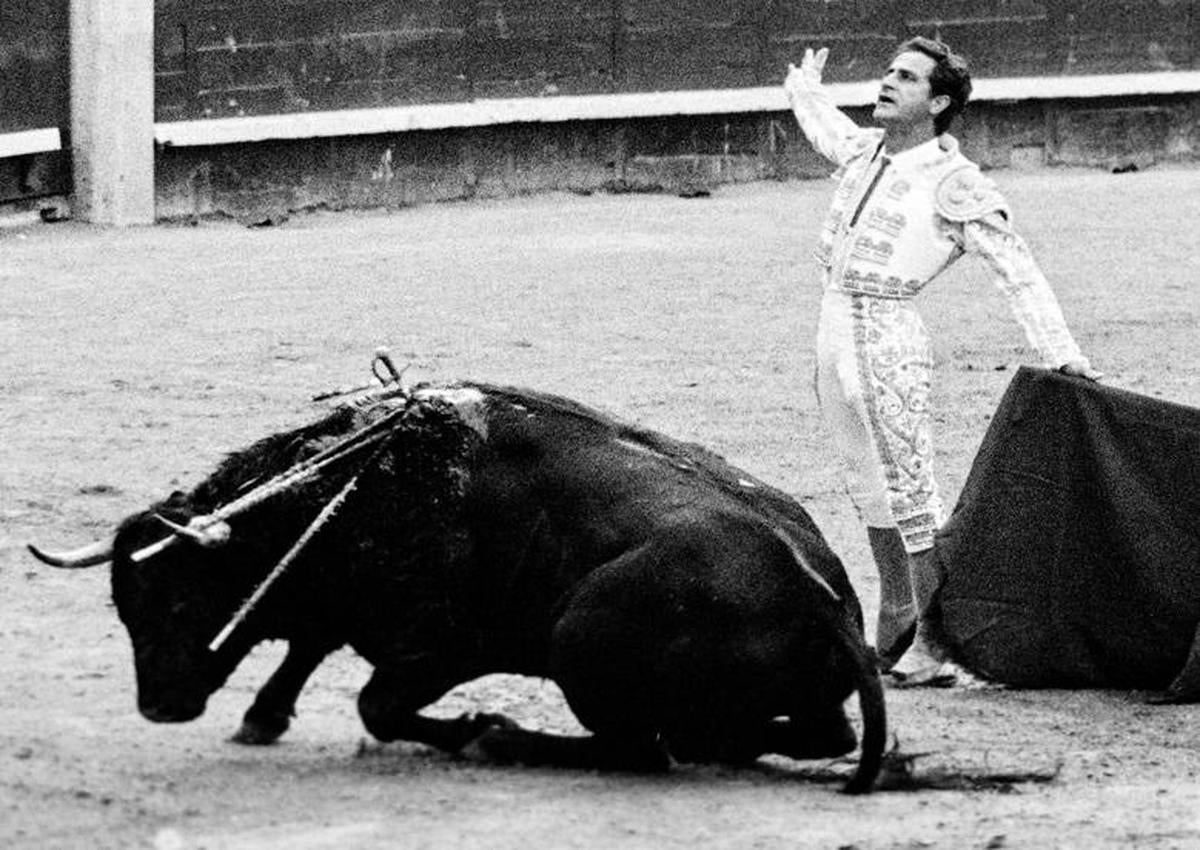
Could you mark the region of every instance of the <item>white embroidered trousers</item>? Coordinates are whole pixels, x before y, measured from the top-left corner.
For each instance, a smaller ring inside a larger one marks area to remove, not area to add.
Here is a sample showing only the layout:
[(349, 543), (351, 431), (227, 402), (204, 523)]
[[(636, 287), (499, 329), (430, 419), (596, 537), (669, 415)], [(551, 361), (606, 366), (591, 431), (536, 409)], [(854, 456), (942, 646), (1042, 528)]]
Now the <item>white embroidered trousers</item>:
[(847, 489), (864, 525), (898, 528), (908, 552), (919, 552), (932, 547), (934, 534), (943, 521), (943, 508), (934, 474), (929, 401), (933, 357), (925, 327), (911, 300), (853, 294), (827, 288), (823, 296), (818, 330), (816, 389), (822, 413), (844, 463)]

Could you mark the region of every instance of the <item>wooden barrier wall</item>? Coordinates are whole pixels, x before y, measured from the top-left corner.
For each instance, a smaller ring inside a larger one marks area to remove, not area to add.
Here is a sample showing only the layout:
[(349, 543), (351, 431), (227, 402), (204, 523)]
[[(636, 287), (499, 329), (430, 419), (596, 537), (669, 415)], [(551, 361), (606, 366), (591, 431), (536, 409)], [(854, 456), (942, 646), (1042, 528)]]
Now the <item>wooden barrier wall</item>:
[[(1197, 68), (1200, 16), (1195, 0), (489, 0), (156, 0), (156, 121), (500, 98), (772, 85), (807, 44), (827, 44), (833, 51), (827, 78), (835, 82), (872, 78), (898, 40), (913, 34), (940, 35), (970, 58), (976, 77), (1140, 72)], [(68, 0), (6, 0), (0, 4), (0, 133), (67, 125)]]
[[(69, 85), (68, 0), (1, 0), (0, 5), (0, 203), (15, 199), (62, 193), (70, 186), (66, 157), (57, 151), (46, 153), (25, 153), (27, 149), (42, 150), (48, 147), (45, 143), (24, 144), (31, 132), (69, 127)], [(17, 139), (16, 145), (4, 142)]]
[(3, 0), (0, 4), (0, 133), (67, 126), (69, 102), (68, 83), (68, 0)]
[(1199, 25), (1196, 0), (687, 0), (207, 0), (157, 0), (157, 121), (534, 96), (762, 86), (778, 82), (788, 62), (796, 60), (807, 45), (826, 44), (833, 50), (827, 76), (833, 82), (875, 77), (897, 42), (914, 33), (942, 37), (970, 59), (976, 77), (1093, 74), (1194, 69)]
[[(1200, 0), (354, 0), (155, 0), (155, 120), (164, 128), (244, 116), (320, 117), (330, 111), (478, 101), (539, 103), (560, 96), (647, 92), (740, 93), (778, 85), (788, 61), (796, 61), (806, 46), (827, 45), (833, 50), (826, 77), (833, 83), (874, 79), (898, 42), (916, 33), (944, 38), (971, 60), (975, 78), (1072, 78), (1092, 81), (1064, 99), (1087, 97), (1094, 108), (1082, 118), (1090, 133), (1098, 121), (1115, 140), (1101, 151), (1074, 156), (1075, 132), (1066, 118), (1010, 128), (1000, 113), (965, 129), (983, 139), (984, 161), (1092, 162), (1128, 156), (1150, 130), (1158, 134), (1144, 146), (1151, 156), (1187, 157), (1200, 147), (1190, 101), (1130, 103), (1105, 74), (1150, 80), (1155, 72), (1199, 69)], [(12, 142), (0, 157), (0, 202), (69, 192), (68, 0), (4, 0), (0, 5), (0, 139)], [(773, 158), (775, 131), (766, 134), (754, 121), (716, 119), (715, 130), (693, 106), (688, 117), (642, 116), (621, 131), (630, 139), (658, 132), (693, 140), (682, 147), (699, 156), (712, 142), (726, 159), (740, 133)], [(672, 156), (680, 144), (617, 144), (617, 160)], [(20, 151), (25, 137), (43, 127), (64, 131), (63, 144)], [(751, 170), (787, 174), (789, 169), (766, 165), (759, 152)], [(1191, 82), (1171, 92), (1195, 91)], [(167, 173), (176, 163), (158, 162)], [(473, 176), (464, 191), (476, 191)]]

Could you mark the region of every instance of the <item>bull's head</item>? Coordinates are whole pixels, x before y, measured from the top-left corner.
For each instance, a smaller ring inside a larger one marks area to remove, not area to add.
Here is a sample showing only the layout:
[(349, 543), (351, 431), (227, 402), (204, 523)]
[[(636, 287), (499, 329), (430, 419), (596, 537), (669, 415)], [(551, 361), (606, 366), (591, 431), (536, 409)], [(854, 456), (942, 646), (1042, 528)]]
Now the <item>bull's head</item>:
[[(231, 641), (215, 653), (208, 645), (252, 587), (253, 580), (237, 556), (237, 545), (216, 549), (213, 544), (228, 527), (206, 535), (196, 530), (196, 514), (184, 496), (178, 493), (154, 509), (124, 520), (113, 538), (72, 552), (51, 553), (29, 546), (35, 556), (54, 567), (81, 568), (112, 561), (112, 594), (119, 616), (128, 631), (134, 651), (139, 711), (154, 722), (184, 722), (202, 715), (210, 694), (220, 687), (253, 644), (247, 636)], [(171, 533), (179, 543), (165, 548), (158, 544)], [(149, 550), (154, 556), (137, 558)]]
[[(48, 553), (31, 546), (34, 556), (58, 568), (84, 567), (112, 561), (112, 596), (134, 646), (139, 708), (148, 719), (161, 722), (190, 720), (202, 714), (207, 700), (257, 641), (295, 630), (297, 621), (308, 627), (313, 617), (296, 611), (323, 614), (327, 601), (319, 591), (276, 591), (286, 599), (270, 615), (257, 614), (253, 628), (238, 625), (274, 579), (354, 489), (360, 473), (373, 468), (373, 459), (403, 437), (406, 457), (420, 457), (446, 491), (444, 506), (463, 482), (457, 466), (470, 440), (482, 434), (482, 394), (470, 388), (428, 393), (424, 403), (404, 393), (378, 397), (372, 406), (340, 408), (316, 424), (275, 435), (235, 454), (187, 496), (178, 492), (155, 508), (127, 519), (111, 540), (69, 553)], [(410, 475), (403, 479), (422, 504), (430, 503), (428, 479)], [(238, 529), (253, 528), (254, 533), (232, 536), (226, 520), (235, 520)], [(366, 511), (359, 515), (370, 521), (378, 512)], [(394, 476), (395, 464), (389, 460), (387, 476)]]

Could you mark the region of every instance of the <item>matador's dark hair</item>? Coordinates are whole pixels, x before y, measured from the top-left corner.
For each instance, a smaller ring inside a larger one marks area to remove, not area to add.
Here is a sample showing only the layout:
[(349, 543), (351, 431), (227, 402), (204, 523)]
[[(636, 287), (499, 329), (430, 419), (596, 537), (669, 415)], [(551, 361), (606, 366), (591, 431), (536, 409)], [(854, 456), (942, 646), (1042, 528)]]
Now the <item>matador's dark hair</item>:
[(973, 89), (966, 59), (955, 53), (942, 41), (918, 36), (904, 42), (895, 50), (895, 55), (907, 52), (919, 52), (934, 60), (935, 65), (930, 75), (931, 96), (946, 95), (950, 101), (949, 105), (934, 118), (934, 130), (939, 135), (948, 130), (954, 118), (964, 111)]

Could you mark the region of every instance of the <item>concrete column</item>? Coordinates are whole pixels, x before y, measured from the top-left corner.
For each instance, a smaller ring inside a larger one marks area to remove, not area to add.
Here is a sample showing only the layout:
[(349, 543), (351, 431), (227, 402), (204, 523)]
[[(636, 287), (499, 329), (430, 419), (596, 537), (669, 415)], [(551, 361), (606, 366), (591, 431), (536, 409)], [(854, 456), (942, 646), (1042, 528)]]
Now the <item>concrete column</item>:
[(154, 223), (154, 77), (153, 40), (154, 0), (70, 0), (71, 73), (71, 145), (74, 187), (72, 209), (74, 218), (95, 223), (122, 226)]

